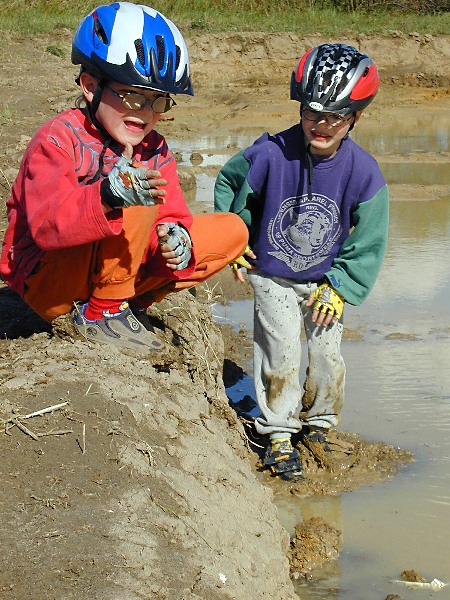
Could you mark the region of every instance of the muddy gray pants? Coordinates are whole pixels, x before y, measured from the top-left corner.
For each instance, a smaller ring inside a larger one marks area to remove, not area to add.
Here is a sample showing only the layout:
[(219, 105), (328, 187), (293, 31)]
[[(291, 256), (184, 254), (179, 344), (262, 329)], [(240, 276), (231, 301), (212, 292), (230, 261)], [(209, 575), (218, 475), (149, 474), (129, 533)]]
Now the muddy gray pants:
[[(305, 424), (327, 428), (337, 426), (343, 402), (345, 375), (345, 366), (340, 350), (343, 327), (341, 321), (329, 327), (316, 327), (311, 320), (312, 308), (305, 306), (309, 296), (317, 287), (315, 283), (301, 284), (288, 279), (266, 276), (256, 271), (248, 271), (248, 278), (254, 290), (254, 377), (256, 399), (263, 415), (254, 419), (258, 433), (265, 434), (288, 432), (295, 433)], [(308, 352), (308, 365), (303, 390), (301, 384), (301, 361), (302, 349), (300, 335), (303, 322)]]

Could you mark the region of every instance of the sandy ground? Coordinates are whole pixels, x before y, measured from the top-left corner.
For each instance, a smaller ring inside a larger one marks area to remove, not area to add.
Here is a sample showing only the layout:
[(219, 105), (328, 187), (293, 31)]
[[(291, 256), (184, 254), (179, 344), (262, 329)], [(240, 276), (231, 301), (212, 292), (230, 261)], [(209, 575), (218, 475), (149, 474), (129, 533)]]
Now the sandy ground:
[[(67, 599), (252, 599), (290, 600), (296, 597), (291, 579), (305, 576), (320, 562), (337, 555), (339, 533), (320, 520), (298, 525), (293, 541), (279, 524), (272, 494), (333, 494), (392, 477), (413, 456), (383, 443), (370, 443), (353, 434), (340, 432), (331, 456), (322, 456), (301, 445), (306, 475), (305, 482), (291, 487), (261, 473), (256, 441), (250, 423), (228, 405), (224, 387), (241, 377), (251, 354), (251, 338), (246, 330), (236, 334), (211, 322), (210, 301), (251, 296), (248, 286), (237, 286), (228, 270), (195, 294), (181, 293), (152, 308), (151, 316), (168, 349), (161, 356), (142, 359), (112, 349), (95, 347), (75, 338), (63, 318), (51, 331), (5, 287), (0, 289), (0, 422), (1, 482), (0, 510), (3, 526), (0, 533), (3, 561), (0, 578), (0, 597), (17, 600), (26, 598)], [(188, 35), (196, 97), (180, 101), (173, 118), (159, 125), (167, 138), (190, 139), (205, 134), (275, 131), (293, 123), (299, 106), (287, 100), (290, 73), (303, 50), (324, 40), (316, 37), (236, 33), (224, 35)], [(56, 36), (31, 39), (5, 36), (1, 39), (2, 65), (0, 72), (0, 195), (4, 204), (25, 146), (39, 125), (72, 102), (78, 91), (73, 81), (77, 71), (70, 63), (70, 32), (62, 30)], [(411, 110), (441, 111), (448, 109), (450, 38), (396, 34), (386, 37), (342, 39), (371, 53), (380, 68), (383, 87), (367, 114), (374, 124), (387, 119), (394, 123)], [(335, 551), (321, 555), (319, 540)], [(432, 187), (434, 197), (446, 193), (440, 186)], [(343, 451), (343, 443), (355, 447), (352, 454)], [(2, 210), (0, 228), (4, 232), (5, 214)], [(53, 406), (51, 412), (32, 415)], [(448, 161), (448, 155), (432, 159)]]

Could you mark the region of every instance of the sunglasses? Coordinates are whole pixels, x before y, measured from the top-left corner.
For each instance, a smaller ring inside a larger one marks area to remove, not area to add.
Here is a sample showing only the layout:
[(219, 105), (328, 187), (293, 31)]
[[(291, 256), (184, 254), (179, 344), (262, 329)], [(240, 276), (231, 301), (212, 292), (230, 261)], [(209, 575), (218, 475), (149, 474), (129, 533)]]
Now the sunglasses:
[(150, 101), (144, 94), (129, 91), (120, 93), (109, 86), (104, 86), (115, 95), (121, 99), (124, 107), (129, 110), (141, 110), (148, 105), (156, 113), (164, 113), (170, 110), (176, 103), (174, 99), (167, 95), (160, 95)]

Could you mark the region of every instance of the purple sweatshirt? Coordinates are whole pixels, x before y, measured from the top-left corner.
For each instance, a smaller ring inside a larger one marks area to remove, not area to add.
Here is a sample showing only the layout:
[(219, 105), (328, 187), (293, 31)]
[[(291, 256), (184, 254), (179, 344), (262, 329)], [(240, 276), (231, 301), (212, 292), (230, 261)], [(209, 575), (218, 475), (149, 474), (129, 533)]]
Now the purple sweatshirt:
[(317, 282), (328, 281), (350, 304), (359, 304), (368, 295), (376, 280), (386, 250), (388, 222), (388, 193), (386, 183), (374, 158), (349, 138), (344, 139), (336, 155), (329, 159), (316, 160), (308, 154), (304, 145), (302, 128), (300, 124), (274, 135), (264, 134), (252, 145), (229, 160), (219, 174), (215, 189), (215, 209), (219, 212), (231, 211), (240, 215), (249, 227), (252, 247), (257, 256), (257, 266), (266, 275), (286, 278), (301, 282)]

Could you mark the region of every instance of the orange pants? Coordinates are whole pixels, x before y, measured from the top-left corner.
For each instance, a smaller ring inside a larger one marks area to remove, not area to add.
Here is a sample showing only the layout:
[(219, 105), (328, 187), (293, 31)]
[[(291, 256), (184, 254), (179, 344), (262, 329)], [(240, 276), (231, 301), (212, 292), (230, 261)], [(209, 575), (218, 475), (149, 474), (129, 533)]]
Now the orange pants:
[(148, 264), (142, 266), (142, 260), (157, 214), (157, 207), (130, 207), (123, 211), (123, 228), (121, 234), (91, 244), (46, 252), (34, 272), (27, 280), (24, 298), (31, 308), (49, 323), (55, 318), (72, 310), (74, 301), (86, 301), (91, 295), (105, 299), (131, 299), (136, 296), (144, 296), (150, 303), (162, 300), (167, 294), (198, 285), (222, 269), (242, 254), (248, 241), (248, 231), (241, 218), (231, 213), (204, 214), (194, 215), (190, 233), (196, 257), (196, 270), (186, 279), (152, 277)]

